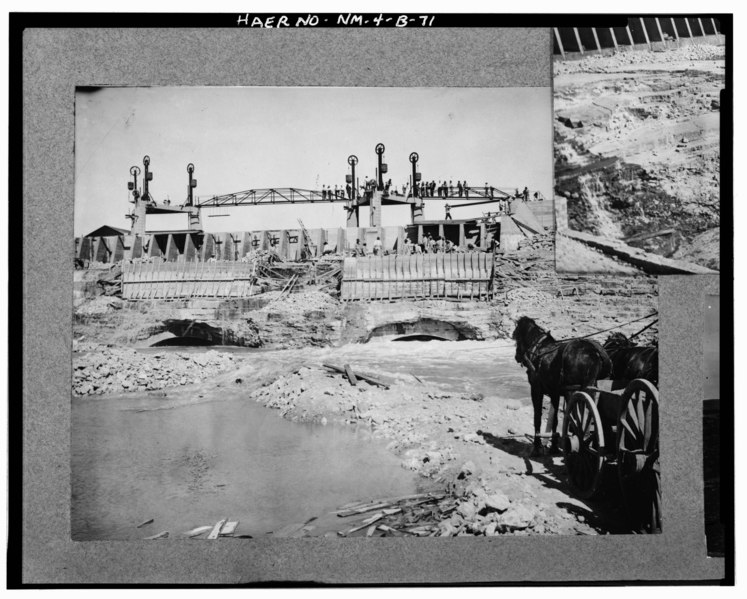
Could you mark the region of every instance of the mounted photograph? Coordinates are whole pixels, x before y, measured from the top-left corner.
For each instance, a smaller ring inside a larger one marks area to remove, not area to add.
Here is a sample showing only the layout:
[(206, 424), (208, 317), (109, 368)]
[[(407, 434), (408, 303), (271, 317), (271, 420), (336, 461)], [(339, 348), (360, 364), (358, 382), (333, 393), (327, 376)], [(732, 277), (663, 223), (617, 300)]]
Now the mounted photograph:
[[(557, 268), (561, 272), (630, 274), (630, 266), (651, 274), (714, 274), (720, 270), (720, 189), (721, 95), (725, 86), (725, 38), (718, 19), (702, 17), (662, 18), (627, 18), (621, 27), (554, 28), (554, 100), (555, 196), (558, 223)], [(590, 248), (599, 258), (590, 260), (582, 258)]]
[(424, 537), (659, 533), (664, 527), (658, 456), (658, 282), (651, 273), (580, 243), (578, 263), (608, 263), (637, 276), (558, 274), (555, 267), (556, 201), (554, 188), (552, 88), (78, 87), (75, 98), (75, 163), (73, 365), (71, 443), (71, 535), (74, 540), (208, 541), (274, 537)]

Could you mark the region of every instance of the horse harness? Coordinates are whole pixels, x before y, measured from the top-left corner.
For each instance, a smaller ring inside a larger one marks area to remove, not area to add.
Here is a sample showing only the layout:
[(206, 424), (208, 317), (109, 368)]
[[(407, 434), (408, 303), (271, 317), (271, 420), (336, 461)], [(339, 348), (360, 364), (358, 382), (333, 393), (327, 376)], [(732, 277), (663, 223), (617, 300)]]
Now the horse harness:
[(531, 344), (529, 348), (524, 352), (522, 362), (523, 364), (532, 375), (536, 372), (536, 368), (532, 362), (532, 360), (538, 357), (537, 355), (533, 353), (538, 347), (542, 341), (551, 336), (549, 332), (543, 332), (537, 339), (536, 341)]

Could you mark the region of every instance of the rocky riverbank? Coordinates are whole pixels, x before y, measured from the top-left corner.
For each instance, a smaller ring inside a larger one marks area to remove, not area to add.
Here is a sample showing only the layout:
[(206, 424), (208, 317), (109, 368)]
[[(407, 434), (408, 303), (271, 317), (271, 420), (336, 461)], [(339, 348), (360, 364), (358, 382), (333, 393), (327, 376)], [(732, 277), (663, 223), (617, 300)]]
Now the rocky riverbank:
[[(330, 426), (369, 426), (375, 436), (388, 441), (388, 449), (400, 457), (402, 467), (416, 472), (442, 486), (445, 494), (427, 505), (395, 505), (374, 503), (373, 508), (357, 516), (363, 526), (355, 530), (358, 521), (341, 523), (341, 530), (349, 530), (353, 534), (441, 536), (520, 534), (596, 534), (619, 529), (620, 523), (614, 507), (590, 506), (568, 495), (560, 457), (529, 458), (530, 443), (520, 433), (531, 428), (531, 408), (520, 401), (475, 393), (450, 393), (413, 375), (370, 372), (389, 387), (385, 388), (361, 380), (353, 387), (343, 375), (315, 366), (305, 366), (281, 376), (249, 394), (249, 398), (278, 411), (282, 417), (299, 422), (313, 422)], [(381, 512), (388, 507), (394, 507), (393, 513)], [(381, 518), (367, 521), (378, 514)]]
[(79, 344), (80, 350), (74, 353), (73, 368), (73, 394), (80, 396), (86, 396), (119, 393), (129, 391), (148, 391), (197, 384), (235, 368), (238, 361), (232, 355), (212, 350), (202, 353), (144, 353), (125, 348), (113, 348), (92, 344)]

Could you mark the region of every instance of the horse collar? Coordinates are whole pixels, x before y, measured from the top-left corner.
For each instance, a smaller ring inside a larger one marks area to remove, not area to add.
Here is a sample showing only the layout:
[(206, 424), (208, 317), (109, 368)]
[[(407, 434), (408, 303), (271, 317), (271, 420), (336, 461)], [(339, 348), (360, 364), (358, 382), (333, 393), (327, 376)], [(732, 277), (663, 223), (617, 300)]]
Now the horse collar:
[(544, 332), (536, 339), (524, 353), (524, 358), (526, 363), (525, 366), (531, 370), (534, 370), (534, 367), (531, 361), (534, 356), (530, 356), (542, 341), (551, 335), (547, 332)]

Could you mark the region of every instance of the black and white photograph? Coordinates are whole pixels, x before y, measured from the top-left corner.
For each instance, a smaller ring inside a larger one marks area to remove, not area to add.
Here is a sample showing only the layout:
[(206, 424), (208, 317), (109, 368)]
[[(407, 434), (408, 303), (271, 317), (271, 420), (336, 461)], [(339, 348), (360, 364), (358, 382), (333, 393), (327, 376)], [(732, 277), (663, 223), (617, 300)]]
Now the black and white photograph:
[(714, 274), (720, 270), (720, 102), (725, 83), (725, 36), (715, 18), (629, 18), (625, 27), (567, 27), (554, 29), (554, 68), (555, 195), (558, 212), (557, 268), (564, 272), (591, 273)]
[[(72, 436), (72, 536), (75, 540), (327, 536), (426, 537), (660, 532), (657, 419), (657, 286), (652, 276), (622, 290), (614, 278), (564, 282), (554, 272), (550, 89), (258, 88), (81, 88), (76, 95), (76, 229)], [(618, 415), (629, 404), (630, 422)]]
[(516, 15), (354, 13), (77, 14), (82, 23), (29, 13), (11, 15), (11, 139), (10, 223), (9, 248), (21, 248), (21, 272), (10, 274), (24, 350), (10, 353), (9, 433), (10, 470), (9, 554), (22, 555), (9, 586), (102, 585), (280, 586), (724, 583), (733, 582), (733, 386), (729, 343), (732, 333), (731, 149), (732, 15)]

